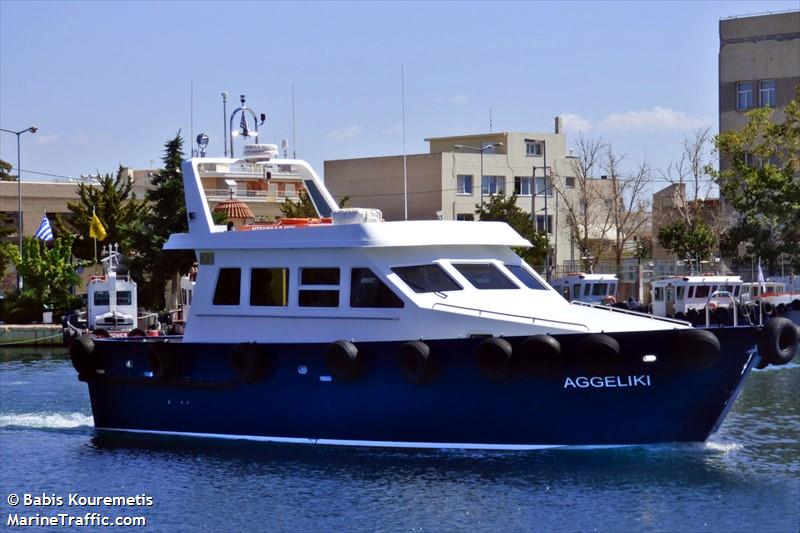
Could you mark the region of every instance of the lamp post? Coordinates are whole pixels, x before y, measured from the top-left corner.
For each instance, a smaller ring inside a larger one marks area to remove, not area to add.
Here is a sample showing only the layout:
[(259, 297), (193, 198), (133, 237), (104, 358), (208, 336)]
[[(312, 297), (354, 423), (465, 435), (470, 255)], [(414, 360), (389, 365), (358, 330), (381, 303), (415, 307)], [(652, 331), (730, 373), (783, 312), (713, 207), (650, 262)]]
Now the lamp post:
[(455, 149), (464, 150), (470, 150), (479, 152), (480, 156), (480, 180), (479, 184), (480, 190), (480, 203), (481, 209), (483, 204), (483, 153), (487, 150), (503, 146), (502, 142), (491, 143), (485, 145), (483, 141), (481, 141), (480, 147), (476, 147), (458, 144), (453, 146)]
[[(20, 255), (22, 255), (23, 239), (22, 203), (21, 186), (21, 168), (20, 145), (20, 136), (25, 133), (35, 133), (39, 129), (32, 126), (20, 131), (14, 131), (0, 128), (0, 131), (16, 135), (17, 139), (17, 171), (18, 193), (18, 243)], [(17, 272), (17, 285), (18, 289), (22, 288), (21, 284), (22, 280)]]
[(229, 94), (226, 90), (221, 93), (223, 104), (223, 136), (224, 152), (224, 156), (227, 157), (228, 155), (228, 143), (227, 145), (228, 140), (227, 127), (226, 123), (227, 119), (227, 98)]

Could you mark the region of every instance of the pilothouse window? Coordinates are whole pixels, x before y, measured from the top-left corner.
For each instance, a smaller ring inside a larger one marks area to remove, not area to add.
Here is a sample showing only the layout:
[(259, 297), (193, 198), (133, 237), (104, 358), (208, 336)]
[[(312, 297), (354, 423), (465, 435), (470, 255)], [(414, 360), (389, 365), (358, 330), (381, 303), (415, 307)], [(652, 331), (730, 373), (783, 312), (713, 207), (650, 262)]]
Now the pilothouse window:
[(213, 305), (239, 305), (240, 300), (241, 272), (240, 268), (220, 268), (214, 295), (213, 300)]
[(116, 305), (132, 305), (132, 291), (117, 291), (116, 296)]
[(454, 262), (453, 267), (457, 269), (475, 288), (483, 290), (492, 289), (517, 289), (518, 287), (505, 276), (500, 271), (496, 266), (490, 263), (480, 263), (476, 264), (472, 263), (456, 264)]
[(520, 265), (505, 265), (506, 268), (520, 281), (529, 288), (537, 290), (547, 290), (545, 286), (538, 280), (530, 272)]
[(353, 268), (351, 272), (351, 284), (350, 307), (377, 308), (400, 308), (404, 307), (403, 301), (393, 293), (389, 287), (368, 268)]
[(439, 292), (459, 290), (463, 288), (456, 282), (437, 264), (400, 267), (391, 268), (393, 272), (416, 293)]
[(110, 305), (110, 300), (109, 291), (96, 291), (94, 294), (94, 305), (99, 306), (105, 306)]

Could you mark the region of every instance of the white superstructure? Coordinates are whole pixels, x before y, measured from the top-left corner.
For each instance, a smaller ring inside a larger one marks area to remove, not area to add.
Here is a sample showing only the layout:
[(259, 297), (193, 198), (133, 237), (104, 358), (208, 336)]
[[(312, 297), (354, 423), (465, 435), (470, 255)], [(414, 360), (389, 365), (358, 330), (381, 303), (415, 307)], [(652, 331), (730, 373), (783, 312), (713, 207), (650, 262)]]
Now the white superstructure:
[(711, 309), (734, 307), (742, 284), (742, 279), (738, 276), (721, 276), (712, 274), (696, 276), (684, 276), (672, 277), (654, 281), (651, 288), (652, 304), (652, 313), (657, 316), (674, 317), (681, 319), (694, 315), (701, 316), (707, 306)]
[(119, 265), (119, 255), (118, 246), (113, 245), (103, 249), (105, 256), (102, 261), (105, 274), (101, 276), (92, 276), (89, 281), (87, 299), (87, 320), (89, 329), (94, 331), (103, 330), (110, 332), (129, 332), (137, 327), (137, 284), (128, 276), (117, 272)]
[(204, 169), (235, 175), (237, 180), (269, 180), (281, 175), (302, 179), (321, 218), (330, 216), (339, 208), (311, 167), (304, 160), (248, 160), (197, 158), (182, 163), (190, 233), (172, 235), (164, 249), (195, 249), (198, 259), (198, 275), (184, 338), (186, 342), (316, 342), (344, 339), (363, 341), (457, 338), (488, 334), (507, 336), (543, 333), (671, 329), (682, 325), (633, 314), (620, 314), (568, 303), (512, 251), (512, 247), (526, 247), (531, 245), (505, 223), (445, 221), (363, 222), (351, 215), (335, 219), (356, 219), (356, 223), (315, 224), (306, 226), (267, 226), (258, 231), (226, 231), (226, 226), (214, 226), (200, 181)]

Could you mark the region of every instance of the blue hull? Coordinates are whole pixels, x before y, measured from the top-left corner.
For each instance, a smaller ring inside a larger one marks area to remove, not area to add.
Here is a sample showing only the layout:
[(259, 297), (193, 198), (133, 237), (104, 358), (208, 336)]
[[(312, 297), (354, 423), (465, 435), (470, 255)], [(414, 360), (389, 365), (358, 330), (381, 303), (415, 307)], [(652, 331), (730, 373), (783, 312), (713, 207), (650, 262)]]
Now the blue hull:
[[(756, 332), (749, 328), (724, 328), (710, 330), (720, 339), (721, 354), (711, 365), (699, 370), (690, 368), (673, 351), (674, 330), (613, 334), (622, 351), (612, 367), (599, 368), (579, 348), (583, 335), (556, 336), (562, 347), (562, 362), (543, 371), (532, 373), (513, 368), (505, 379), (487, 379), (473, 356), (481, 338), (428, 341), (438, 372), (429, 383), (410, 383), (400, 371), (396, 355), (401, 342), (357, 343), (359, 360), (365, 361), (358, 377), (351, 380), (332, 379), (325, 358), (326, 344), (285, 344), (263, 345), (275, 365), (268, 377), (248, 384), (232, 370), (229, 355), (233, 345), (174, 343), (170, 345), (181, 365), (178, 377), (164, 381), (149, 376), (148, 343), (122, 340), (97, 341), (96, 350), (101, 370), (80, 377), (88, 382), (96, 428), (100, 429), (339, 444), (429, 447), (531, 448), (555, 446), (605, 446), (705, 440), (722, 422), (751, 366), (759, 359), (753, 350)], [(510, 338), (516, 351), (524, 338)], [(643, 355), (655, 356), (655, 362), (643, 362)]]

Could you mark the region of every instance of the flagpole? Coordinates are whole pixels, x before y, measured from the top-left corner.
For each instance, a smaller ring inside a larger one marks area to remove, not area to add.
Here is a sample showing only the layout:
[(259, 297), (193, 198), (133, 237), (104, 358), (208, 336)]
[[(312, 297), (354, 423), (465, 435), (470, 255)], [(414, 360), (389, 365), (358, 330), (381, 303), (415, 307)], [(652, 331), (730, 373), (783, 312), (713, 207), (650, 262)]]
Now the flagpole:
[[(95, 235), (94, 240), (94, 256), (95, 264), (99, 263), (98, 262), (97, 259), (97, 239)], [(95, 208), (93, 205), (93, 213), (92, 220), (90, 224), (90, 233), (94, 233), (92, 232), (91, 231), (91, 226), (94, 222), (95, 214)]]

